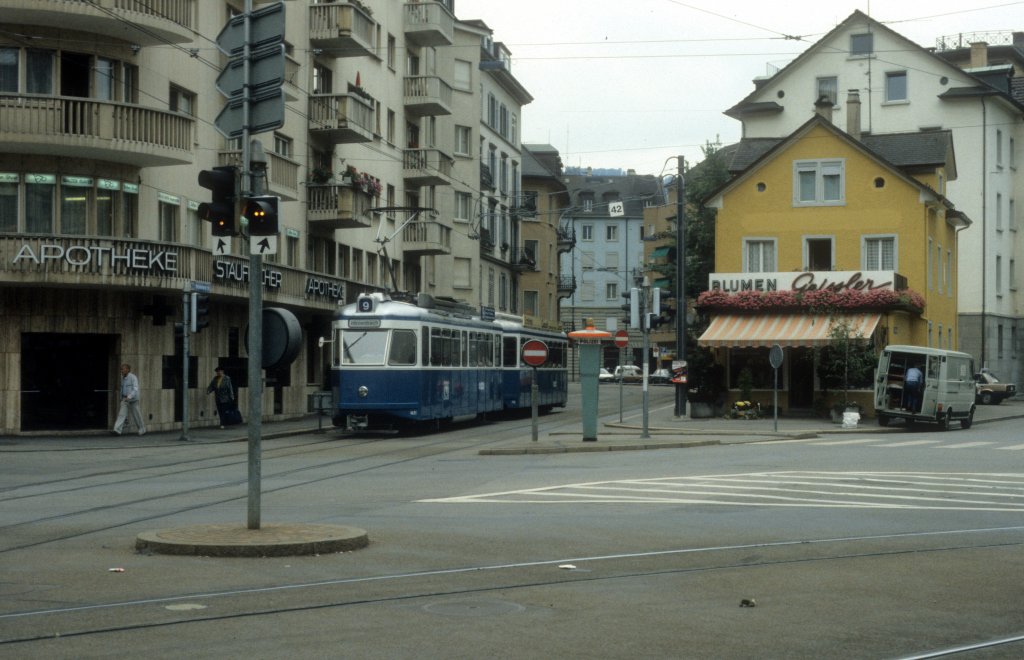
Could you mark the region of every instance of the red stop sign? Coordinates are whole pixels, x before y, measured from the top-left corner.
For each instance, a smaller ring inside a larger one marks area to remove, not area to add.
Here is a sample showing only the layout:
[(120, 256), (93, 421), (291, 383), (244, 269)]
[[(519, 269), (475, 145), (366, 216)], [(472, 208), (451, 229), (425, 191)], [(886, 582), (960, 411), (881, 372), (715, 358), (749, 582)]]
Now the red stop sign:
[(616, 347), (621, 348), (627, 347), (628, 343), (628, 332), (625, 330), (618, 330), (615, 335), (615, 343)]
[(523, 345), (522, 352), (522, 358), (525, 363), (530, 366), (537, 367), (541, 366), (548, 360), (548, 348), (544, 342), (537, 340), (530, 340)]

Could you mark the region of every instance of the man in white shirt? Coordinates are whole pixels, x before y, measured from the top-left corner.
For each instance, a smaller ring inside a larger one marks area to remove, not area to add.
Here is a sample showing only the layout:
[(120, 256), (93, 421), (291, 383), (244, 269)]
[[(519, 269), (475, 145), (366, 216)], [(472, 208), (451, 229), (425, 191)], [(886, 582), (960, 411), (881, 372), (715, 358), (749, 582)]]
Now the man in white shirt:
[(137, 376), (132, 372), (129, 364), (121, 364), (121, 371), (120, 403), (118, 415), (113, 430), (113, 434), (120, 435), (128, 416), (131, 415), (132, 422), (138, 430), (138, 435), (144, 435), (146, 431), (142, 415), (139, 406), (139, 382)]

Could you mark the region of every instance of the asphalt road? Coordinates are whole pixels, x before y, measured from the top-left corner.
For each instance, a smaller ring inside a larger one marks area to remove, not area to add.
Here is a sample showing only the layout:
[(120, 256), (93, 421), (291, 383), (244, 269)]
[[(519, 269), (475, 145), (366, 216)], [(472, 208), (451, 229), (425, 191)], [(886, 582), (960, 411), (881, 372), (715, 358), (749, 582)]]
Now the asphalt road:
[[(341, 438), (334, 434), (310, 434), (268, 441), (263, 454), (263, 520), (353, 525), (368, 530), (371, 545), (356, 552), (308, 557), (228, 559), (136, 554), (134, 536), (150, 528), (246, 519), (246, 456), (243, 444), (192, 444), (86, 449), (43, 443), (3, 452), (0, 470), (0, 656), (15, 658), (170, 657), (539, 658), (735, 658), (908, 657), (965, 645), (984, 645), (967, 658), (1021, 657), (1024, 617), (1018, 604), (1024, 534), (1024, 450), (1012, 420), (954, 432), (880, 433), (872, 426), (854, 434), (665, 450), (480, 456), (480, 449), (522, 434), (530, 421), (520, 419), (421, 436)], [(578, 414), (569, 410), (542, 419), (542, 432), (578, 427)], [(626, 394), (634, 412), (640, 388)]]

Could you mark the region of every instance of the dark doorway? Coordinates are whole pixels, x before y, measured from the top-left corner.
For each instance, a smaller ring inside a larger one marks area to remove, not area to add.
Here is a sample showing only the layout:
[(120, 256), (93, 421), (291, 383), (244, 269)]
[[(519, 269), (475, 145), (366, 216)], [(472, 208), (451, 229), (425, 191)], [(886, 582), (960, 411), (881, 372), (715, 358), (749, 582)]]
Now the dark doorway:
[(26, 333), (22, 335), (21, 390), (21, 427), (22, 431), (53, 430), (101, 429), (111, 426), (109, 414), (112, 390), (118, 386), (114, 383), (112, 357), (116, 337), (107, 335), (39, 333)]
[(88, 98), (91, 75), (91, 56), (87, 54), (62, 51), (61, 57), (60, 94), (63, 96)]
[(814, 384), (814, 351), (810, 348), (791, 348), (789, 359), (789, 405), (790, 409), (799, 409), (808, 410), (813, 408)]

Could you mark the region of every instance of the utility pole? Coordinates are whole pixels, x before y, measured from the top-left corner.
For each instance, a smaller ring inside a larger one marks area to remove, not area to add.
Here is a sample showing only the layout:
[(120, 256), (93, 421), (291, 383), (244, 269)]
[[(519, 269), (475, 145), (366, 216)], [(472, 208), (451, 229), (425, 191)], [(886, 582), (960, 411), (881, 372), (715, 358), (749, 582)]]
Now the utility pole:
[[(686, 342), (687, 310), (685, 278), (686, 244), (684, 194), (684, 156), (677, 156), (676, 241), (676, 359), (684, 363), (686, 359)], [(687, 382), (675, 384), (675, 409), (674, 413), (676, 417), (685, 417), (687, 413), (687, 397), (689, 373), (688, 363), (685, 368)]]

